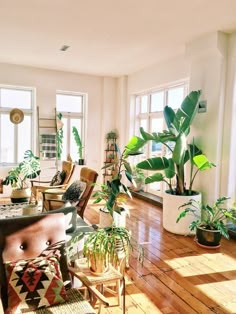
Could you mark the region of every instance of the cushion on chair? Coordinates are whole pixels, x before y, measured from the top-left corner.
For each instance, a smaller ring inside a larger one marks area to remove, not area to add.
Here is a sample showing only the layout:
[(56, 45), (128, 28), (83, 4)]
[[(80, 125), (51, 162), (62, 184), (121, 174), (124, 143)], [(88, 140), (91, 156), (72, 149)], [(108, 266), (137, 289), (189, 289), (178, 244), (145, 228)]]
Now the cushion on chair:
[(6, 262), (5, 264), (8, 286), (8, 308), (6, 313), (18, 313), (25, 310), (34, 310), (41, 307), (47, 307), (56, 304), (65, 302), (67, 299), (65, 288), (62, 279), (58, 257), (54, 252), (54, 256), (40, 256), (33, 259), (23, 260), (19, 260), (15, 262)]
[(53, 177), (50, 183), (50, 186), (57, 186), (63, 184), (63, 183), (65, 179), (66, 173), (65, 171), (59, 172), (61, 171), (57, 171), (55, 175)]
[(86, 183), (79, 180), (76, 180), (69, 186), (65, 192), (62, 197), (62, 199), (66, 201), (70, 201), (71, 203), (76, 202), (82, 197), (84, 190), (85, 192), (86, 187)]

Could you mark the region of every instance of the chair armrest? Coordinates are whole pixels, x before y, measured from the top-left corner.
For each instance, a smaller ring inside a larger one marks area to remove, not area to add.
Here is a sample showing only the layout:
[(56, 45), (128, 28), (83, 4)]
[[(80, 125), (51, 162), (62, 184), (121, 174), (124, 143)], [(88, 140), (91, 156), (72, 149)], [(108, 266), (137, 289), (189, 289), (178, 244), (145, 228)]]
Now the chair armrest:
[(32, 187), (34, 184), (35, 183), (50, 183), (51, 181), (46, 180), (48, 181), (34, 180), (30, 180), (31, 184)]
[(105, 306), (109, 306), (109, 303), (106, 297), (100, 292), (99, 291), (95, 286), (91, 285), (90, 281), (87, 278), (84, 274), (84, 273), (77, 270), (77, 269), (70, 266), (68, 266), (69, 272), (70, 272), (72, 276), (74, 276), (80, 280), (87, 288), (91, 293), (93, 293), (96, 298), (102, 302)]

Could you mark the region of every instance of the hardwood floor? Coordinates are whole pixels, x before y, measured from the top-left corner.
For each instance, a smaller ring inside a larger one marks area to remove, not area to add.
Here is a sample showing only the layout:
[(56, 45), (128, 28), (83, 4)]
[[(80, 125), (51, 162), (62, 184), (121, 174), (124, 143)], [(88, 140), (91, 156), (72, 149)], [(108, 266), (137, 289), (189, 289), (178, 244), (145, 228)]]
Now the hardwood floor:
[[(132, 232), (132, 238), (144, 246), (145, 256), (143, 267), (137, 262), (137, 246), (133, 240), (134, 249), (131, 253), (130, 262), (130, 267), (126, 272), (126, 313), (130, 314), (149, 313), (179, 313), (183, 314), (200, 313), (236, 313), (236, 241), (223, 239), (219, 249), (203, 249), (197, 245), (192, 237), (174, 235), (164, 230), (162, 226), (162, 210), (156, 206), (135, 198), (128, 200), (127, 204), (130, 210), (130, 216), (127, 220), (127, 226)], [(99, 220), (98, 209), (102, 206), (93, 204), (91, 200), (85, 212), (85, 217), (91, 224), (97, 224)], [(110, 306), (112, 307), (102, 309), (102, 313), (122, 313), (122, 309), (117, 306)]]

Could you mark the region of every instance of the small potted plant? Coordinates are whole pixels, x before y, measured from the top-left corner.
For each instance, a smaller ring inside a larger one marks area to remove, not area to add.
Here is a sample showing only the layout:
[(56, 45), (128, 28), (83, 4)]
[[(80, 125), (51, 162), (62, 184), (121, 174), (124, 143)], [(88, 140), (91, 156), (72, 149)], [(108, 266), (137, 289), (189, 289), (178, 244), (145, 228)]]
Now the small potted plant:
[[(177, 218), (177, 223), (182, 219), (188, 215), (193, 215), (196, 220), (193, 220), (189, 226), (189, 229), (192, 231), (196, 229), (196, 240), (199, 245), (204, 246), (208, 246), (216, 248), (219, 247), (222, 235), (228, 239), (229, 237), (226, 222), (227, 219), (231, 220), (236, 223), (236, 219), (232, 212), (230, 208), (225, 207), (225, 203), (229, 198), (225, 197), (221, 197), (214, 202), (212, 206), (207, 204), (205, 205), (194, 200), (191, 200), (187, 203), (180, 206), (179, 209), (184, 208)], [(201, 216), (198, 215), (199, 210), (200, 208)]]
[(74, 136), (74, 139), (77, 146), (77, 150), (79, 158), (78, 163), (80, 165), (84, 165), (83, 150), (83, 148), (82, 141), (77, 128), (74, 126), (73, 125), (72, 132)]
[(138, 192), (143, 190), (143, 186), (145, 181), (145, 175), (143, 171), (139, 168), (134, 165), (133, 164), (132, 171), (132, 175), (133, 181), (132, 190)]
[(40, 167), (40, 161), (38, 157), (33, 154), (31, 150), (27, 150), (24, 154), (24, 160), (17, 165), (17, 166), (13, 168), (8, 172), (8, 176), (3, 180), (3, 185), (8, 185), (10, 184), (12, 188), (11, 199), (12, 203), (24, 202), (28, 201), (31, 195), (31, 191), (28, 185), (28, 179), (33, 179), (37, 177), (41, 172)]

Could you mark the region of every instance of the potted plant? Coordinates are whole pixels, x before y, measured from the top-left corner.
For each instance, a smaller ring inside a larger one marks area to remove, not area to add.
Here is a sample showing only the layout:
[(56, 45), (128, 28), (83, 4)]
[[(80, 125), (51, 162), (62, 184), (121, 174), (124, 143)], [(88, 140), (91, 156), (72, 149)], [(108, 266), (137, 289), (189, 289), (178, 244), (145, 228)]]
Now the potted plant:
[(108, 227), (99, 229), (95, 232), (89, 234), (85, 242), (83, 251), (85, 255), (88, 259), (91, 271), (98, 274), (104, 272), (108, 270), (109, 262), (113, 265), (117, 265), (121, 259), (127, 258), (129, 249), (131, 247), (130, 236), (129, 232), (126, 228), (120, 227), (110, 226)]
[(40, 161), (38, 157), (33, 154), (31, 150), (27, 150), (24, 154), (24, 160), (17, 165), (17, 166), (13, 168), (8, 172), (8, 176), (3, 180), (3, 185), (8, 185), (10, 184), (12, 188), (11, 199), (12, 202), (15, 203), (28, 201), (31, 195), (31, 191), (28, 187), (28, 183), (27, 180), (36, 178), (41, 172), (40, 167)]
[[(56, 134), (56, 154), (57, 160), (61, 160), (63, 145), (63, 125), (61, 121), (62, 119), (62, 114), (60, 113), (58, 113), (57, 118), (61, 124), (60, 127), (58, 127)], [(58, 124), (59, 126), (59, 123)]]
[[(187, 203), (178, 208), (184, 208), (182, 212), (179, 215), (176, 222), (178, 223), (180, 220), (190, 215), (194, 217), (197, 220), (193, 220), (190, 224), (189, 227), (191, 231), (196, 229), (196, 240), (199, 245), (204, 246), (208, 246), (216, 248), (219, 247), (222, 235), (228, 239), (229, 237), (228, 231), (226, 223), (226, 219), (233, 220), (231, 221), (236, 222), (236, 218), (232, 212), (230, 208), (225, 207), (225, 201), (230, 198), (225, 197), (221, 197), (214, 202), (212, 206), (207, 204), (205, 205), (194, 200), (191, 200)], [(200, 215), (198, 214), (200, 210)]]
[(145, 175), (141, 168), (136, 167), (136, 165), (133, 165), (132, 168), (132, 177), (133, 179), (132, 190), (138, 192), (143, 190), (143, 186), (145, 181)]
[[(188, 144), (188, 136), (190, 132), (190, 127), (197, 112), (201, 91), (192, 91), (186, 96), (179, 109), (175, 112), (170, 106), (165, 106), (163, 114), (167, 130), (157, 133), (156, 132), (150, 133), (145, 132), (143, 128), (140, 127), (141, 137), (133, 136), (126, 146), (126, 155), (132, 155), (138, 152), (147, 144), (152, 141), (166, 146), (167, 150), (166, 156), (162, 157), (155, 157), (144, 160), (135, 165), (139, 168), (150, 171), (159, 171), (149, 176), (145, 180), (145, 184), (163, 181), (168, 187), (163, 196), (163, 227), (168, 231), (179, 234), (185, 234), (189, 232), (188, 226), (190, 222), (183, 223), (179, 225), (175, 224), (178, 214), (178, 207), (182, 204), (188, 202), (189, 198), (195, 198), (201, 201), (201, 196), (199, 192), (193, 190), (193, 182), (198, 172), (209, 169), (215, 166), (202, 152), (194, 143)], [(188, 162), (190, 166), (189, 173), (189, 187), (186, 183), (186, 166)]]
[[(84, 252), (87, 257), (92, 259), (90, 266), (92, 270), (99, 273), (102, 269), (105, 270), (109, 262), (114, 264), (115, 263), (122, 258), (127, 262), (128, 252), (131, 246), (130, 239), (130, 234), (126, 227), (119, 222), (116, 222), (116, 215), (119, 216), (125, 211), (125, 205), (126, 197), (132, 197), (128, 187), (122, 182), (123, 178), (123, 174), (125, 174), (127, 179), (132, 182), (132, 171), (128, 162), (124, 157), (124, 152), (121, 154), (117, 146), (116, 147), (119, 157), (118, 159), (102, 168), (107, 168), (113, 166), (118, 170), (107, 183), (99, 185), (100, 189), (93, 194), (95, 198), (94, 203), (104, 202), (104, 208), (99, 211), (105, 214), (105, 215), (100, 216), (100, 222), (99, 227), (96, 232), (89, 235), (85, 243), (85, 248)], [(95, 270), (94, 264), (99, 264), (100, 261), (105, 264), (99, 270)]]
[(83, 148), (82, 141), (77, 128), (74, 126), (73, 125), (72, 132), (74, 136), (74, 139), (77, 146), (77, 150), (79, 158), (78, 163), (80, 165), (84, 165), (83, 150)]

